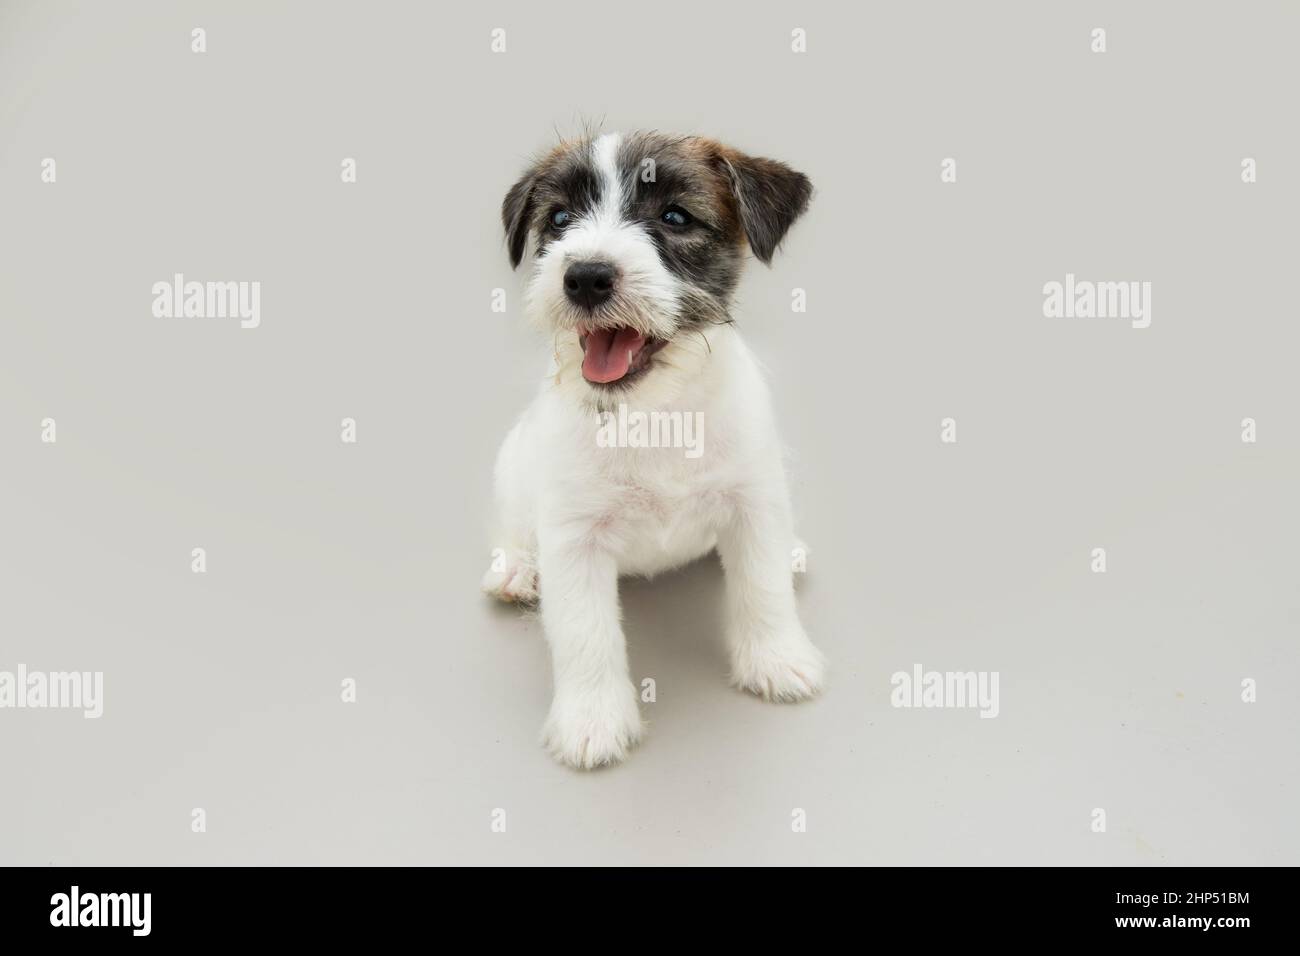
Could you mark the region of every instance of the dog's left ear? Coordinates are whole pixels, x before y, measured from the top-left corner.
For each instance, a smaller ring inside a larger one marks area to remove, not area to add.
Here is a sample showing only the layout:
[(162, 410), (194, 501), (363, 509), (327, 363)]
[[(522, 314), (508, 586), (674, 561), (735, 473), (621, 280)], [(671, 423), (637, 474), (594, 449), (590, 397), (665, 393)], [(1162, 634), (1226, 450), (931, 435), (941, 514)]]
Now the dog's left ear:
[(502, 218), (506, 234), (508, 250), (512, 268), (517, 268), (524, 255), (529, 225), (533, 210), (532, 192), (538, 166), (534, 166), (509, 190), (502, 204)]
[(768, 264), (791, 225), (806, 209), (812, 193), (812, 185), (807, 176), (778, 161), (748, 156), (727, 148), (721, 154), (722, 168), (728, 177), (737, 203), (741, 224), (753, 253), (763, 263)]

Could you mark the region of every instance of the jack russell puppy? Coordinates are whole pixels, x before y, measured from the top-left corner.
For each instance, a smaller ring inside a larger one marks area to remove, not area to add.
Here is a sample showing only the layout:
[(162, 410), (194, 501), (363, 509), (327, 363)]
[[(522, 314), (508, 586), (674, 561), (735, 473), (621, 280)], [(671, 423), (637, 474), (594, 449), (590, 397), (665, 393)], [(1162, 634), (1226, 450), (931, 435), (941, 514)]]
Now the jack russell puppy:
[[(640, 132), (607, 134), (565, 142), (539, 158), (506, 195), (502, 210), (511, 264), (529, 260), (525, 301), (530, 320), (554, 338), (554, 361), (537, 397), (504, 439), (494, 470), (499, 538), (482, 588), (503, 601), (537, 603), (553, 661), (553, 701), (542, 730), (542, 743), (560, 762), (582, 769), (621, 761), (644, 734), (636, 689), (630, 677), (618, 595), (619, 575), (654, 576), (717, 550), (726, 575), (727, 639), (734, 685), (773, 701), (796, 701), (816, 695), (824, 683), (825, 659), (806, 634), (797, 613), (792, 574), (797, 546), (770, 396), (758, 364), (734, 326), (729, 306), (747, 251), (766, 264), (811, 197), (809, 178), (777, 161), (749, 156), (707, 138)], [(670, 425), (696, 422), (694, 449), (674, 448)]]

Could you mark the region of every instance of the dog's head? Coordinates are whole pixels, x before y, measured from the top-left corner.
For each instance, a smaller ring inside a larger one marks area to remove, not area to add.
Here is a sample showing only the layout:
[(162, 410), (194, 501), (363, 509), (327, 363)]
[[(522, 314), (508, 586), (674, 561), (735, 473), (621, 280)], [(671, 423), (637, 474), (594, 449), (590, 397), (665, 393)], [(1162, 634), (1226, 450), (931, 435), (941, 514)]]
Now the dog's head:
[(738, 280), (746, 246), (767, 264), (792, 223), (805, 210), (812, 190), (808, 178), (779, 162), (748, 156), (709, 139), (648, 133), (610, 134), (563, 143), (538, 160), (509, 191), (501, 208), (512, 266), (532, 255), (526, 298), (531, 319), (555, 334), (560, 376), (580, 381), (586, 397), (599, 406), (626, 399), (633, 390), (644, 399), (670, 399), (708, 357), (708, 327), (729, 321), (730, 298)]

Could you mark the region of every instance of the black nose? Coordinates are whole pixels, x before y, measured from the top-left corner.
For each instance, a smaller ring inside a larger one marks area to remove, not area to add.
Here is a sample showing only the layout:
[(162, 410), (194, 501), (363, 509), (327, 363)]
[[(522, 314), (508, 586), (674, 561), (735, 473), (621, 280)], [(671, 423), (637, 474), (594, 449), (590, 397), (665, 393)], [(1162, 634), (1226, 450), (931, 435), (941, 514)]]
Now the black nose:
[(567, 297), (574, 303), (588, 309), (593, 309), (610, 298), (613, 292), (616, 274), (612, 265), (598, 261), (583, 261), (572, 264), (567, 270), (564, 279), (564, 286)]

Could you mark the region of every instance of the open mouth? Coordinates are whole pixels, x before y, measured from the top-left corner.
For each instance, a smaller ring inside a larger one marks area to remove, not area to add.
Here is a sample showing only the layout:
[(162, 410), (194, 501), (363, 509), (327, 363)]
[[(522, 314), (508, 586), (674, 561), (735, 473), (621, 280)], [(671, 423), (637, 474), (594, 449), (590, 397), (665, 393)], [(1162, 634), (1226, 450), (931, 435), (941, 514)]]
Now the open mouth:
[(579, 342), (584, 352), (582, 375), (592, 385), (621, 385), (645, 372), (649, 367), (652, 355), (666, 344), (664, 340), (648, 337), (628, 326), (610, 329), (598, 328), (579, 333)]

